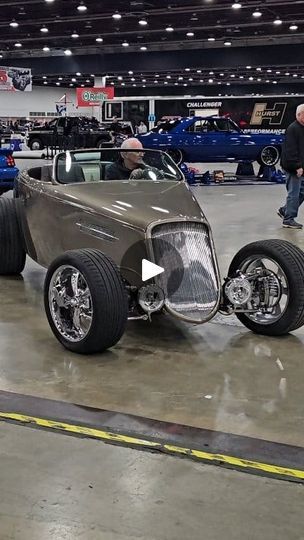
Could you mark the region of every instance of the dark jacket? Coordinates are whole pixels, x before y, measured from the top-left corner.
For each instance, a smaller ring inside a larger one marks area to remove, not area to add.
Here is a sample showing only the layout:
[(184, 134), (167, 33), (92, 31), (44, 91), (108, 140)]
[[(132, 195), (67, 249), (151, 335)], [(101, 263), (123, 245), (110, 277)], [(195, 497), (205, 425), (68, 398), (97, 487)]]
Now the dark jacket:
[(304, 168), (304, 127), (297, 121), (295, 121), (287, 128), (285, 136), (285, 140), (283, 144), (282, 150), (281, 161), (281, 165), (284, 170), (291, 173), (296, 173), (297, 169)]
[(114, 162), (106, 167), (105, 175), (105, 179), (108, 180), (127, 180), (129, 179), (132, 172), (132, 170), (128, 169), (125, 167), (122, 159), (120, 159), (115, 162)]

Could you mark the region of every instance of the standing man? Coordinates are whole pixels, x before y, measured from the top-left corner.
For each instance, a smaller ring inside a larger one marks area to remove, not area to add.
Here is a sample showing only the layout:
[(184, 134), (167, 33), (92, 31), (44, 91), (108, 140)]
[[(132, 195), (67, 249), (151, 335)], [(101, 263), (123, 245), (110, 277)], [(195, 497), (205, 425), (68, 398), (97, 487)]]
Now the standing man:
[(298, 215), (299, 208), (304, 201), (304, 104), (297, 106), (296, 117), (296, 121), (289, 126), (286, 132), (285, 139), (282, 150), (281, 165), (285, 171), (287, 176), (286, 183), (288, 194), (285, 206), (278, 209), (278, 214), (283, 220), (283, 228), (302, 229), (303, 225), (299, 224), (295, 219)]

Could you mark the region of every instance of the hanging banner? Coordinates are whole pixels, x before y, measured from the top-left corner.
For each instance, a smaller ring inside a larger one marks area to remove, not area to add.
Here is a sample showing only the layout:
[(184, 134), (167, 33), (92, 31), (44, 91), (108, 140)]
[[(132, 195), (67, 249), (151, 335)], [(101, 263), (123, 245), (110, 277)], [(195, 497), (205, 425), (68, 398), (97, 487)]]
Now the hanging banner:
[(32, 91), (32, 78), (31, 69), (23, 68), (0, 66), (0, 91), (13, 91), (11, 92), (20, 91)]
[(100, 106), (105, 100), (114, 99), (114, 87), (95, 87), (93, 88), (77, 88), (77, 107), (85, 107)]

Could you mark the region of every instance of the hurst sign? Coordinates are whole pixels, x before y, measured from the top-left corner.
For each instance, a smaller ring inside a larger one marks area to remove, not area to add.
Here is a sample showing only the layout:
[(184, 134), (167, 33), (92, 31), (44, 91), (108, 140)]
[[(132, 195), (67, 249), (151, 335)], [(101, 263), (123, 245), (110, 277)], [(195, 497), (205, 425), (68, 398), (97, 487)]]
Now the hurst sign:
[(109, 100), (114, 98), (114, 88), (110, 87), (101, 87), (99, 88), (96, 87), (92, 88), (77, 88), (77, 107), (89, 107), (100, 106), (105, 100)]
[(281, 126), (287, 106), (287, 102), (277, 102), (269, 107), (267, 103), (256, 103), (254, 107), (250, 122), (251, 125), (261, 126), (266, 123), (271, 126)]

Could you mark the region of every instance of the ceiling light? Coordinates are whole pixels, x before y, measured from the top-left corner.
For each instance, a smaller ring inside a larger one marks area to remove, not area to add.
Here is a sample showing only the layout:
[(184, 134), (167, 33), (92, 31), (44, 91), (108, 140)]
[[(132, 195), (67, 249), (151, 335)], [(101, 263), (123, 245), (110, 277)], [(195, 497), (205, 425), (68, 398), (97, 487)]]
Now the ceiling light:
[(123, 82), (122, 81), (121, 86), (125, 86), (125, 83)]
[(256, 8), (254, 12), (252, 14), (253, 17), (258, 18), (262, 16), (262, 12), (258, 9)]
[(280, 71), (276, 71), (276, 74), (281, 74), (281, 72)]
[(45, 79), (47, 79), (47, 76), (43, 76), (42, 78)]
[(188, 72), (190, 71), (190, 68), (185, 68), (185, 71)]
[(288, 72), (286, 72), (285, 75), (288, 76), (291, 74)]
[(214, 42), (215, 40), (215, 38), (213, 37), (209, 37), (208, 40), (210, 42)]
[(43, 49), (44, 52), (49, 52), (50, 50), (51, 49), (47, 46), (43, 47)]
[(210, 75), (214, 75), (214, 71), (210, 71), (209, 74)]
[(189, 37), (194, 37), (194, 33), (192, 32), (187, 32), (186, 36)]
[(56, 85), (59, 86), (60, 86), (60, 82), (56, 82)]
[(46, 81), (45, 80), (43, 84), (46, 85), (49, 83)]
[(253, 67), (249, 65), (245, 67), (247, 68), (245, 69), (251, 69)]
[(153, 81), (155, 82), (153, 83), (158, 84), (159, 81), (157, 79)]
[(166, 77), (167, 79), (171, 79), (171, 75), (167, 75)]
[(208, 79), (208, 81), (210, 84), (213, 83), (213, 79)]
[(96, 42), (101, 42), (99, 43), (103, 42), (103, 38), (99, 37), (97, 37), (96, 40)]
[(86, 85), (82, 84), (81, 83), (81, 87), (84, 87)]
[(10, 23), (9, 25), (13, 28), (17, 28), (19, 25), (19, 23), (14, 20), (16, 19), (13, 19)]
[(273, 81), (273, 84), (277, 84), (277, 81)]
[(40, 31), (44, 33), (48, 33), (50, 31), (48, 29), (45, 25), (41, 27), (40, 30)]
[(267, 69), (267, 73), (271, 73), (272, 71), (272, 69)]
[(120, 20), (122, 17), (120, 13), (116, 11), (112, 16), (112, 18), (116, 20)]
[(125, 40), (122, 44), (123, 47), (129, 47), (129, 43), (126, 41)]
[(170, 25), (166, 27), (166, 31), (169, 32), (173, 32), (174, 30), (174, 28)]
[(187, 79), (191, 82), (193, 81), (193, 78), (191, 78)]
[(220, 77), (221, 75), (223, 78), (224, 74), (225, 73), (220, 73)]
[(273, 22), (274, 25), (281, 25), (283, 21), (278, 17), (276, 17), (276, 18)]
[(76, 82), (76, 78), (72, 78), (71, 80), (72, 82)]
[(201, 73), (203, 71), (201, 70), (197, 70), (197, 73)]
[(155, 74), (155, 77), (159, 77), (160, 75), (159, 74)]
[(133, 75), (133, 71), (128, 71), (129, 76), (130, 75)]
[(78, 72), (77, 71), (76, 76), (80, 76), (79, 77), (82, 75), (80, 74), (82, 73)]
[(231, 78), (235, 78), (235, 74), (231, 74), (230, 76)]
[(131, 86), (135, 87), (138, 85), (134, 84)]
[(77, 8), (77, 10), (81, 12), (85, 12), (87, 9), (86, 5), (82, 2), (81, 1)]
[(237, 9), (235, 10), (242, 8), (242, 4), (239, 2), (234, 2), (231, 7), (234, 9)]
[(240, 77), (239, 75), (239, 79), (244, 79), (244, 76), (241, 75)]
[(145, 18), (141, 18), (138, 22), (141, 26), (147, 26), (148, 24), (147, 20)]
[(166, 85), (169, 83), (166, 81), (163, 83)]
[(261, 82), (261, 78), (258, 78), (257, 81), (260, 82)]
[(65, 55), (67, 56), (71, 56), (72, 55), (72, 51), (70, 49), (66, 49), (64, 52)]
[(200, 83), (203, 83), (205, 81), (202, 79), (200, 79)]
[(69, 86), (72, 87), (73, 87), (73, 83), (70, 83)]
[(133, 77), (132, 76), (131, 81), (135, 81), (135, 78)]
[(71, 34), (71, 37), (75, 39), (79, 38), (79, 34), (75, 31)]
[(142, 82), (145, 83), (146, 83), (146, 79), (142, 79)]
[(251, 76), (250, 78), (249, 76), (249, 80), (252, 81), (255, 79)]
[(90, 80), (88, 79), (86, 79), (86, 83), (90, 83)]
[(46, 3), (52, 3), (55, 1), (53, 0), (45, 0)]
[(58, 77), (58, 80), (61, 81), (64, 79), (62, 77)]
[(298, 30), (298, 26), (294, 24), (293, 24), (288, 28), (293, 31), (294, 31)]
[(257, 66), (256, 71), (262, 71), (262, 68), (258, 67)]
[(294, 79), (295, 78), (298, 77), (298, 74), (293, 74)]
[(141, 46), (140, 49), (142, 51), (147, 51), (147, 47), (145, 46)]
[(229, 41), (227, 41), (223, 44), (226, 46), (230, 46), (233, 44)]
[(16, 42), (18, 43), (15, 43), (15, 47), (19, 47), (18, 48), (22, 47), (22, 44), (20, 42)]
[(184, 77), (180, 76), (179, 75), (178, 80), (183, 80), (183, 78)]
[(117, 78), (120, 82), (121, 80), (122, 82), (123, 78), (122, 76), (118, 76)]

